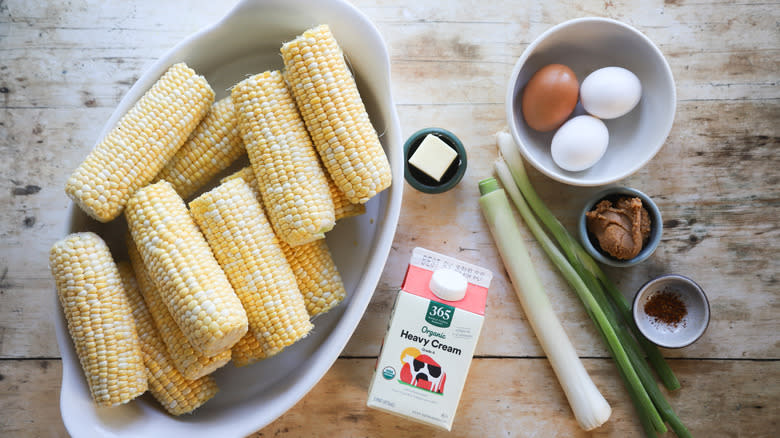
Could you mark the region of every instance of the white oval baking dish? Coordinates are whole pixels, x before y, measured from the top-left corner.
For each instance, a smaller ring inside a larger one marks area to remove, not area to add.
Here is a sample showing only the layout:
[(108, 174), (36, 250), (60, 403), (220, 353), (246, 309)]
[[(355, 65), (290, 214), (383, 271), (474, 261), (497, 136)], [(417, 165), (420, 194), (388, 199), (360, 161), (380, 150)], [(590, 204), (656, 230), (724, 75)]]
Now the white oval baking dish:
[[(112, 408), (97, 408), (92, 401), (60, 310), (56, 323), (57, 339), (62, 357), (63, 371), (60, 403), (63, 422), (74, 437), (185, 436), (189, 438), (218, 436), (222, 438), (244, 436), (260, 429), (278, 417), (300, 400), (322, 377), (338, 357), (360, 320), (378, 282), (390, 250), (399, 217), (403, 187), (402, 136), (391, 92), (389, 55), (382, 37), (366, 16), (344, 0), (246, 0), (239, 3), (221, 20), (187, 38), (161, 57), (129, 90), (105, 125), (100, 139), (171, 64), (183, 61), (208, 79), (219, 99), (227, 94), (229, 87), (248, 75), (283, 66), (279, 50), (282, 44), (316, 24), (328, 23), (341, 45), (355, 74), (361, 94), (390, 161), (394, 184), (368, 203), (365, 215), (340, 221), (327, 238), (349, 295), (341, 305), (315, 320), (313, 333), (275, 357), (244, 368), (238, 368), (230, 364), (214, 373), (220, 390), (217, 396), (191, 415), (176, 417), (166, 414), (148, 394), (126, 405)], [(101, 234), (115, 251), (120, 247), (125, 224), (121, 218), (108, 224), (97, 224), (71, 204), (69, 231), (93, 230)]]

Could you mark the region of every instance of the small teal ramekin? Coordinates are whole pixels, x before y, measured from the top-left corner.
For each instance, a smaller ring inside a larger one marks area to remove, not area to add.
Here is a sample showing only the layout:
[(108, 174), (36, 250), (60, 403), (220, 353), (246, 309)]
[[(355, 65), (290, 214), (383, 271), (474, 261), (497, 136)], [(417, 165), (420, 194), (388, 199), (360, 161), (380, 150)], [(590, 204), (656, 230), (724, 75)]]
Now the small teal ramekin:
[[(656, 249), (661, 239), (663, 228), (663, 224), (660, 211), (656, 204), (645, 194), (638, 190), (621, 186), (614, 186), (601, 191), (592, 197), (585, 205), (580, 214), (578, 228), (581, 242), (586, 251), (596, 260), (607, 265), (618, 267), (627, 267), (635, 265), (647, 259)], [(622, 196), (639, 197), (642, 201), (644, 208), (648, 211), (651, 222), (651, 231), (647, 242), (636, 257), (626, 260), (620, 260), (601, 250), (597, 239), (587, 231), (586, 218), (586, 213), (594, 209), (600, 200), (616, 198)]]
[[(460, 140), (450, 131), (440, 128), (433, 127), (420, 130), (411, 135), (404, 144), (405, 179), (411, 186), (417, 190), (425, 193), (434, 194), (446, 192), (459, 183), (465, 173), (467, 166), (467, 155), (464, 147)], [(424, 139), (429, 134), (433, 134), (457, 152), (457, 157), (446, 171), (439, 182), (410, 165), (408, 161)]]

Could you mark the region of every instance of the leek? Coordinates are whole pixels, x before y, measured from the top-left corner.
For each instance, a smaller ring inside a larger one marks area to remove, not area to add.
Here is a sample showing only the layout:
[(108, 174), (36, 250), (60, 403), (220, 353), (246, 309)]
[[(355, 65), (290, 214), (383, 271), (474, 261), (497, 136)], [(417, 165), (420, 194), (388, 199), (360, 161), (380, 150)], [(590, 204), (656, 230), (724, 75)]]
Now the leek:
[(492, 178), (480, 183), (480, 205), (484, 216), (523, 309), (562, 387), (580, 427), (586, 430), (591, 430), (605, 423), (611, 414), (611, 408), (589, 376), (553, 310), (549, 300), (541, 285), (541, 281), (534, 269), (517, 225), (511, 211), (511, 207), (504, 191), (498, 188), (496, 180)]

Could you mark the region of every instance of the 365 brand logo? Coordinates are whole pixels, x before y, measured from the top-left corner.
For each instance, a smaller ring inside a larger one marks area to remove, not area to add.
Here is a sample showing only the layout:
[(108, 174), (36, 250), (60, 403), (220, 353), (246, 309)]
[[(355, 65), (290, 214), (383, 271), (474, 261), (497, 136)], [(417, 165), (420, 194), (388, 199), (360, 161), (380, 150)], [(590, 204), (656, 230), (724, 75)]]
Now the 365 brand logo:
[(426, 314), (425, 319), (428, 323), (438, 327), (446, 328), (450, 326), (453, 318), (455, 308), (451, 306), (434, 301), (430, 301)]

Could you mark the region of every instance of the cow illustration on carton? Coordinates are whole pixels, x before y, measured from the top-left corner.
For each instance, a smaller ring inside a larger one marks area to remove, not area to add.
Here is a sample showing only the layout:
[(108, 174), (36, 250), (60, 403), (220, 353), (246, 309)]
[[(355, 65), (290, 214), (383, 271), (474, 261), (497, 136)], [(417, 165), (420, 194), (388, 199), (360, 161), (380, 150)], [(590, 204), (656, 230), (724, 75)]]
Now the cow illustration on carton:
[(427, 355), (421, 353), (416, 348), (410, 347), (403, 352), (401, 359), (403, 363), (399, 377), (402, 382), (431, 392), (443, 394), (446, 378), (446, 374), (440, 364)]

